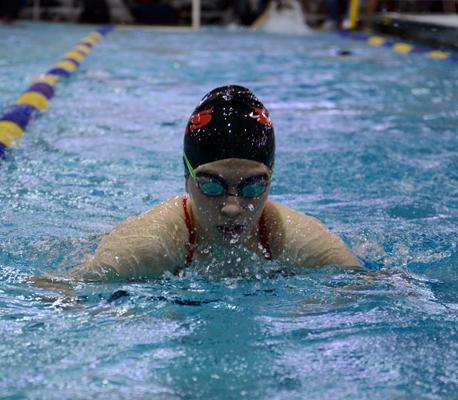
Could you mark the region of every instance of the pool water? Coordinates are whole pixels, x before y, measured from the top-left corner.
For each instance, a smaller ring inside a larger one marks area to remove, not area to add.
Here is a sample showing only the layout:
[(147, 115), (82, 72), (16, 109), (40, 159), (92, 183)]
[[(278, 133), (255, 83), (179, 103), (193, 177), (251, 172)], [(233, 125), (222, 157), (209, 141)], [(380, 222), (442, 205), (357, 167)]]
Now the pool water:
[[(233, 29), (205, 29), (195, 33), (119, 28), (100, 41), (75, 75), (60, 83), (48, 111), (32, 122), (21, 145), (0, 166), (0, 398), (17, 399), (146, 399), (265, 399), (383, 399), (392, 398), (453, 399), (458, 391), (458, 271), (457, 232), (458, 212), (458, 70), (453, 63), (374, 48), (330, 34), (280, 35)], [(223, 84), (240, 84), (251, 88), (270, 110), (277, 131), (277, 154), (272, 199), (319, 218), (345, 240), (374, 276), (341, 271), (332, 267), (305, 270), (296, 275), (271, 278), (256, 272), (237, 276), (205, 275), (192, 269), (183, 276), (145, 282), (77, 285), (73, 303), (35, 287), (26, 282), (27, 277), (76, 265), (84, 254), (93, 250), (101, 236), (122, 221), (184, 191), (181, 151), (183, 130), (189, 114), (206, 91)], [(34, 76), (45, 71), (93, 27), (22, 22), (12, 26), (0, 26), (0, 110), (13, 103)], [(338, 57), (339, 50), (351, 50), (352, 56)]]

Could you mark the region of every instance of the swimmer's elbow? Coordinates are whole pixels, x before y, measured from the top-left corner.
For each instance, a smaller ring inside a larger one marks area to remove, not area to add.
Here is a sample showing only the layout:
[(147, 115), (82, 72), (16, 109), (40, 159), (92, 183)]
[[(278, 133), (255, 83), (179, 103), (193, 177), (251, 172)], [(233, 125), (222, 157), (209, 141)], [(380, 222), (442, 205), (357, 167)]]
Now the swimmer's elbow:
[(330, 262), (330, 264), (335, 265), (339, 267), (351, 269), (364, 270), (364, 268), (359, 260), (352, 254), (347, 250), (349, 254), (345, 254), (337, 256), (335, 262)]
[(347, 269), (362, 270), (364, 269), (358, 259), (354, 256), (348, 250), (344, 252), (326, 252), (326, 254), (303, 255), (298, 257), (295, 264), (298, 266), (306, 268), (312, 267), (335, 266), (341, 268)]
[(83, 264), (72, 269), (67, 272), (67, 276), (72, 280), (100, 282), (101, 281), (127, 281), (134, 280), (153, 279), (161, 277), (165, 271), (170, 269), (169, 267), (172, 263), (167, 255), (161, 254), (154, 254), (147, 257), (137, 254), (134, 252), (129, 252), (129, 254), (125, 254), (118, 256), (112, 253), (101, 253), (89, 257)]
[(107, 265), (103, 265), (97, 262), (92, 258), (91, 258), (80, 265), (70, 269), (64, 273), (65, 278), (75, 281), (93, 282), (114, 281), (121, 279), (121, 274), (113, 266)]
[(327, 255), (324, 259), (324, 264), (328, 265), (332, 265), (343, 268), (354, 269), (364, 269), (361, 263), (352, 253), (339, 238), (339, 242), (341, 242), (341, 245), (335, 248), (331, 249)]
[(341, 238), (331, 233), (330, 234), (325, 242), (326, 244), (323, 249), (322, 256), (323, 264), (328, 265), (333, 265), (339, 267), (353, 269), (362, 269), (362, 266), (358, 259), (354, 256), (350, 250)]
[(317, 267), (331, 265), (338, 267), (350, 269), (363, 269), (363, 268), (360, 262), (352, 253), (340, 238), (334, 235), (327, 237), (327, 240), (315, 240), (300, 247), (296, 257), (297, 264), (306, 267)]

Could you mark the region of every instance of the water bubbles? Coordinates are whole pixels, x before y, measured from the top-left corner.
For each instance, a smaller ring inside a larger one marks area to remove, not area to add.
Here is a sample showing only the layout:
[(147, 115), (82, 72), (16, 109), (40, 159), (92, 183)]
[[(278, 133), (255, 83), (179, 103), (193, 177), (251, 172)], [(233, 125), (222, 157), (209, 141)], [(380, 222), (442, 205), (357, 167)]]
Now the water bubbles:
[(240, 239), (240, 236), (236, 236), (232, 237), (229, 241), (230, 244), (233, 245), (238, 243)]
[(415, 88), (411, 89), (412, 94), (416, 96), (428, 95), (430, 93), (430, 89), (426, 88)]

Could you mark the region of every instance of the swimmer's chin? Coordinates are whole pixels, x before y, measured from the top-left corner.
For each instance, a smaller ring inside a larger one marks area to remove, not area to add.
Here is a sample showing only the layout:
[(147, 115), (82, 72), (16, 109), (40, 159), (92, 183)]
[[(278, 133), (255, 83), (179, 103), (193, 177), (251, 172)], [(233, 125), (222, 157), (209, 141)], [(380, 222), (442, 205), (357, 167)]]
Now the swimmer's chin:
[(244, 238), (246, 230), (246, 226), (238, 224), (226, 224), (224, 225), (220, 225), (216, 227), (218, 233), (218, 237), (221, 243), (229, 245), (235, 245), (240, 243)]

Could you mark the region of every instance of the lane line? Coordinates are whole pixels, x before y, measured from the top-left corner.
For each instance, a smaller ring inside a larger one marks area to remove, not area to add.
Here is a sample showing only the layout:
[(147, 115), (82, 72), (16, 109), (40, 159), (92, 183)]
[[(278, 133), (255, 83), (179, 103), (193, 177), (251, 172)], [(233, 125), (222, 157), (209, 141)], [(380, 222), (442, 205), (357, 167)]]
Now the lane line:
[(19, 97), (14, 104), (5, 108), (0, 116), (0, 163), (6, 156), (11, 149), (17, 146), (24, 135), (27, 127), (36, 114), (46, 112), (49, 102), (55, 94), (55, 89), (62, 77), (67, 77), (76, 71), (97, 42), (103, 39), (114, 27), (108, 25), (101, 27), (95, 31), (91, 32), (83, 38), (55, 64), (44, 74), (35, 79), (32, 83)]
[(419, 47), (412, 44), (399, 41), (381, 36), (376, 35), (344, 31), (339, 31), (336, 33), (342, 37), (354, 40), (368, 42), (366, 43), (373, 47), (384, 47), (391, 48), (393, 51), (404, 54), (412, 53), (425, 55), (427, 57), (436, 60), (445, 60), (457, 63), (458, 61), (458, 54), (453, 53), (441, 50), (435, 50), (428, 48)]

